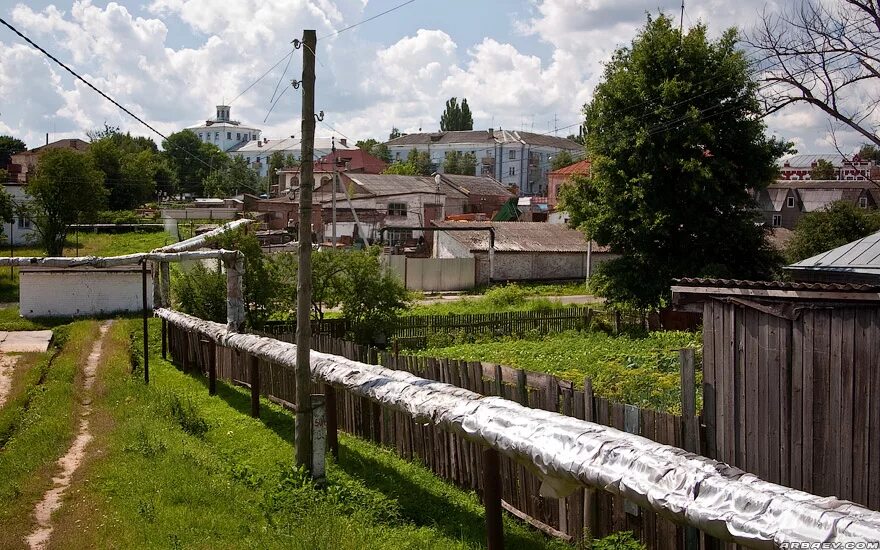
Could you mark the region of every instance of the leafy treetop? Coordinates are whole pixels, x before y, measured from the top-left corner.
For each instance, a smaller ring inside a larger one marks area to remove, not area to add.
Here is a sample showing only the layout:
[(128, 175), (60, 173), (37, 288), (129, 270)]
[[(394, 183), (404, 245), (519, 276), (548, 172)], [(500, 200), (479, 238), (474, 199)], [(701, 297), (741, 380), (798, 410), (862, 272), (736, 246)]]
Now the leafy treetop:
[(794, 263), (867, 236), (880, 230), (880, 213), (858, 207), (847, 201), (832, 202), (825, 210), (807, 213), (800, 219), (786, 247), (785, 255), (789, 262)]
[(769, 276), (778, 265), (778, 255), (767, 245), (763, 229), (755, 224), (754, 202), (748, 189), (762, 189), (777, 176), (776, 161), (791, 145), (766, 137), (760, 106), (744, 53), (736, 49), (737, 33), (732, 28), (710, 42), (705, 25), (693, 26), (683, 36), (668, 16), (649, 19), (630, 47), (618, 50), (605, 68), (604, 77), (585, 110), (587, 130), (587, 155), (592, 161), (592, 175), (563, 188), (562, 204), (572, 215), (572, 222), (601, 245), (607, 245), (622, 257), (600, 264), (593, 277), (592, 289), (617, 305), (642, 309), (657, 308), (666, 302), (673, 277), (716, 276), (758, 279)]
[(441, 131), (450, 131), (473, 130), (473, 118), (465, 97), (462, 99), (462, 103), (459, 105), (456, 97), (451, 97), (446, 103), (445, 109), (441, 116), (440, 123), (440, 127)]
[(832, 163), (823, 159), (819, 159), (814, 167), (810, 170), (810, 176), (812, 180), (833, 180), (837, 179), (837, 171)]

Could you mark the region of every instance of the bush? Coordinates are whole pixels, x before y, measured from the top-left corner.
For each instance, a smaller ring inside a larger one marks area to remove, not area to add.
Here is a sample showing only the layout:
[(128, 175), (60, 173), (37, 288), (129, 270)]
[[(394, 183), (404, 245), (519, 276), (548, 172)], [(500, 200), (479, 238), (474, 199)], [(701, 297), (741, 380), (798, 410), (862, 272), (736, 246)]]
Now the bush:
[(646, 550), (646, 546), (635, 538), (631, 532), (626, 531), (612, 534), (601, 539), (592, 541), (591, 550)]
[(109, 210), (98, 212), (95, 217), (95, 223), (108, 224), (137, 224), (143, 221), (135, 212), (128, 210)]
[(208, 269), (200, 261), (187, 270), (181, 267), (175, 266), (172, 273), (172, 289), (176, 309), (199, 318), (221, 323), (226, 323), (226, 277), (218, 271)]

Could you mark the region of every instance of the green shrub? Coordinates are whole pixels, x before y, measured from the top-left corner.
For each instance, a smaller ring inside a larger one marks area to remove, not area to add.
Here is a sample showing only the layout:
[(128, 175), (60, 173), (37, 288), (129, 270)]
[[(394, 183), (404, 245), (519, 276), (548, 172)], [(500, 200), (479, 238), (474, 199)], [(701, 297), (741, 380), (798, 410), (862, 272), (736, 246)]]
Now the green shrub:
[(646, 546), (635, 538), (632, 533), (627, 531), (612, 534), (601, 539), (593, 541), (591, 547), (592, 550), (646, 550)]
[(199, 262), (188, 269), (184, 269), (176, 266), (172, 271), (172, 292), (176, 308), (183, 312), (203, 319), (222, 323), (226, 322), (226, 278), (222, 272), (207, 269), (203, 263)]

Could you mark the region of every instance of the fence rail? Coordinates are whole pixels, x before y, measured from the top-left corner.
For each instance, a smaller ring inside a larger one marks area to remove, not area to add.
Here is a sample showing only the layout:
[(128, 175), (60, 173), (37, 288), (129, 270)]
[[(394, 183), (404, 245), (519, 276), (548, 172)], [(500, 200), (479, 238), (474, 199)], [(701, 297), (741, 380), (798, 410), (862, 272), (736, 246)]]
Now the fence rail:
[[(584, 306), (573, 305), (541, 311), (524, 311), (472, 314), (424, 315), (403, 316), (399, 319), (391, 338), (410, 345), (424, 346), (429, 336), (440, 334), (447, 335), (465, 334), (471, 336), (496, 336), (519, 335), (530, 333), (548, 334), (588, 329), (594, 321), (599, 321), (616, 333), (628, 327), (641, 327), (645, 325), (639, 316), (619, 312), (599, 310)], [(344, 319), (312, 320), (312, 333), (341, 338), (350, 330), (350, 324)], [(295, 322), (266, 322), (260, 333), (288, 341), (296, 331)]]
[[(696, 442), (685, 440), (683, 427), (697, 420), (612, 402), (594, 395), (590, 381), (585, 380), (583, 389), (551, 375), (487, 363), (399, 356), (324, 335), (313, 337), (312, 349), (412, 373), (422, 377), (448, 383), (486, 395), (498, 395), (530, 407), (553, 411), (644, 436), (657, 442), (687, 448), (696, 446)], [(568, 540), (579, 540), (587, 533), (599, 537), (621, 530), (631, 530), (652, 549), (700, 548), (685, 544), (687, 530), (653, 513), (641, 509), (623, 498), (601, 491), (583, 489), (564, 499), (540, 497), (540, 479), (522, 466), (502, 455), (500, 464), (504, 507), (514, 515), (552, 535)], [(336, 411), (339, 428), (351, 434), (394, 449), (401, 457), (420, 460), (437, 475), (463, 488), (483, 494), (483, 455), (479, 446), (434, 426), (417, 422), (410, 417), (340, 389), (336, 397)], [(295, 399), (295, 380), (291, 369), (259, 360), (256, 370), (246, 354), (217, 346), (215, 361), (209, 359), (212, 348), (202, 345), (198, 336), (168, 324), (168, 336), (171, 355), (186, 370), (198, 369), (205, 371), (210, 364), (216, 364), (216, 377), (244, 385), (256, 382), (260, 394), (289, 402)], [(312, 391), (319, 394), (324, 389), (315, 386)]]

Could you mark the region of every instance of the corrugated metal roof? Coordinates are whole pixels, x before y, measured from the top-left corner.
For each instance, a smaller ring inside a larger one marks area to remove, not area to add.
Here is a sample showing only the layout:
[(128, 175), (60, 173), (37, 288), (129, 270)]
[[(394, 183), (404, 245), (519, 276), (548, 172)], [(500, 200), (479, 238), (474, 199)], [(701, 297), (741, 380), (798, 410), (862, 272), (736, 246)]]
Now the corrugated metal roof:
[(574, 141), (556, 136), (526, 132), (502, 130), (488, 131), (473, 131), (430, 132), (409, 134), (386, 142), (387, 146), (399, 146), (460, 143), (465, 144), (475, 144), (481, 146), (498, 144), (521, 143), (536, 146), (543, 146), (574, 151), (582, 150), (582, 146)]
[(470, 195), (487, 195), (505, 197), (513, 197), (514, 195), (499, 181), (487, 176), (469, 176), (463, 175), (443, 174), (442, 178), (461, 190)]
[[(433, 222), (437, 227), (463, 227), (486, 228), (492, 227), (495, 231), (495, 252), (587, 252), (588, 244), (583, 233), (560, 224), (551, 224), (544, 222)], [(451, 231), (446, 234), (457, 241), (470, 251), (489, 251), (489, 232), (475, 231)], [(593, 243), (592, 251), (596, 253), (609, 252), (608, 248)]]
[[(405, 194), (412, 193), (425, 193), (434, 194), (438, 192), (436, 183), (433, 176), (416, 176), (385, 174), (357, 174), (345, 173), (345, 177), (349, 178), (370, 195), (376, 196)], [(464, 194), (447, 184), (440, 187), (440, 193), (451, 197), (464, 198)]]
[(839, 167), (843, 165), (844, 161), (849, 160), (839, 154), (802, 154), (797, 155), (777, 161), (778, 166), (782, 167), (787, 163), (792, 168), (809, 168), (820, 160), (832, 163), (834, 166)]
[(681, 278), (673, 280), (673, 285), (681, 287), (706, 288), (718, 288), (772, 290), (838, 291), (855, 292), (870, 292), (875, 293), (880, 290), (880, 286), (873, 285), (846, 283), (814, 283), (779, 281), (753, 281), (730, 279), (696, 278)]
[(859, 273), (875, 273), (880, 272), (880, 231), (864, 238), (841, 246), (793, 264), (787, 267), (797, 269), (844, 270)]
[(586, 159), (570, 165), (550, 172), (550, 175), (559, 176), (582, 175), (589, 175), (591, 171), (591, 161)]
[(812, 212), (822, 210), (834, 201), (845, 199), (845, 190), (841, 189), (799, 189), (798, 193), (803, 204), (803, 210), (806, 212)]

